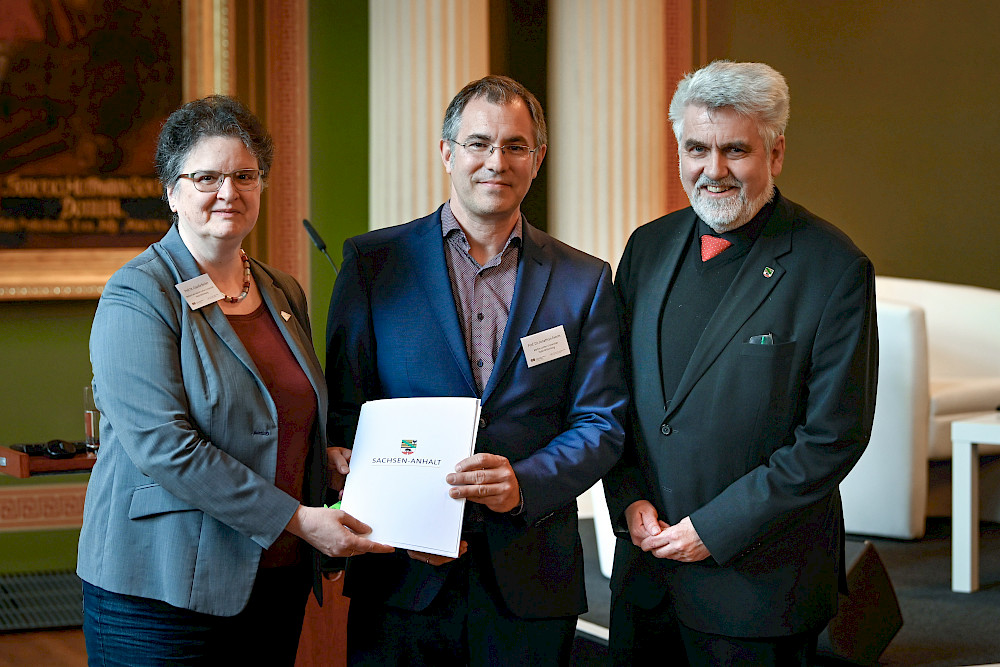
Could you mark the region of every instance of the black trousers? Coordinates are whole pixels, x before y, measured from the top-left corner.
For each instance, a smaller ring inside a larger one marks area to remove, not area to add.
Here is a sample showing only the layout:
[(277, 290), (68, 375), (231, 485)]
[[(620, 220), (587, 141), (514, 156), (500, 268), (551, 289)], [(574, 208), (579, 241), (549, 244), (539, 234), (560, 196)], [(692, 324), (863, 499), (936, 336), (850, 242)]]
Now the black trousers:
[(669, 593), (654, 609), (642, 609), (613, 592), (609, 636), (609, 650), (613, 665), (623, 667), (644, 664), (658, 664), (699, 667), (741, 666), (754, 667), (807, 667), (814, 664), (818, 637), (821, 629), (787, 636), (742, 638), (700, 632), (687, 627), (678, 621)]
[(539, 619), (525, 619), (513, 616), (504, 605), (497, 586), (484, 539), (473, 537), (469, 542), (469, 549), (449, 574), (444, 586), (427, 609), (417, 612), (392, 607), (357, 596), (351, 599), (347, 628), (348, 664), (353, 666), (420, 665), (436, 666), (529, 665), (555, 666), (569, 664), (576, 621), (576, 616)]

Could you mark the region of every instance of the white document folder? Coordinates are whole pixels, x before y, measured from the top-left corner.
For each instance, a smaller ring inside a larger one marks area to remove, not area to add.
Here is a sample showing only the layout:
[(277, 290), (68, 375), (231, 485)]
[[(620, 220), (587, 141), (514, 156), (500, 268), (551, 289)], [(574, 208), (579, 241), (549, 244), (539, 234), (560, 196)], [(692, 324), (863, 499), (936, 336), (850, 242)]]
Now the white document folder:
[(465, 499), (450, 498), (446, 475), (455, 470), (455, 464), (473, 454), (480, 416), (480, 399), (464, 397), (419, 397), (369, 401), (362, 406), (341, 508), (373, 529), (368, 539), (396, 547), (450, 557), (458, 557)]

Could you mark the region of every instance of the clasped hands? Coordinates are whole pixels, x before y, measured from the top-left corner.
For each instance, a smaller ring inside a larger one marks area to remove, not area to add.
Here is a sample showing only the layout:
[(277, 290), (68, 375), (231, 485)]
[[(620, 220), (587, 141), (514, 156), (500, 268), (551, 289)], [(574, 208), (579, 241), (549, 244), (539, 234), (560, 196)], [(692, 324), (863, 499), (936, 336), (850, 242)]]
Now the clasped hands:
[[(504, 513), (513, 510), (520, 504), (521, 493), (519, 483), (507, 457), (486, 453), (478, 453), (459, 462), (454, 472), (447, 475), (446, 482), (452, 486), (448, 493), (453, 499), (465, 498), (470, 501), (484, 505), (493, 512)], [(326, 555), (348, 556), (366, 552), (385, 553), (394, 549), (360, 537), (372, 531), (370, 527), (340, 510), (324, 510), (330, 512), (339, 512), (337, 519), (339, 525), (350, 529), (355, 540), (347, 539), (344, 545), (349, 552)], [(327, 448), (328, 465), (331, 473), (331, 487), (339, 489), (342, 496), (344, 479), (349, 472), (350, 450), (338, 447)], [(407, 554), (413, 559), (436, 566), (452, 561), (449, 557), (408, 550)], [(468, 544), (464, 540), (460, 544), (459, 558), (467, 552)]]
[(625, 516), (632, 542), (636, 546), (658, 558), (668, 559), (683, 562), (696, 562), (708, 558), (711, 554), (700, 538), (689, 516), (672, 526), (659, 519), (655, 507), (645, 499), (632, 503), (625, 511)]

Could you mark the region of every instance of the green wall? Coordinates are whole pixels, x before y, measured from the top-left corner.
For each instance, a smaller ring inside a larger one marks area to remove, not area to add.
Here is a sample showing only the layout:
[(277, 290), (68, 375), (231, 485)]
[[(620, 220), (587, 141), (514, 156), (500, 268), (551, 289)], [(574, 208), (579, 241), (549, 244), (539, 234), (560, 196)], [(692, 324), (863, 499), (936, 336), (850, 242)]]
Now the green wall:
[(90, 328), (97, 301), (17, 301), (0, 303), (0, 367), (3, 377), (0, 383), (0, 444), (45, 441), (54, 438), (78, 440), (83, 439), (83, 389), (91, 380), (88, 346)]
[[(23, 302), (0, 302), (0, 369), (3, 377), (0, 381), (0, 445), (30, 442), (42, 442), (55, 438), (80, 441), (83, 437), (83, 387), (91, 381), (88, 345), (90, 328), (97, 301), (27, 301)], [(0, 572), (22, 572), (44, 570), (67, 570), (75, 567), (78, 530), (56, 530), (32, 533), (0, 533)], [(70, 483), (85, 481), (88, 476), (79, 474), (19, 480), (0, 474), (0, 485), (44, 484), (49, 482)]]
[(1000, 248), (1000, 227), (987, 176), (979, 173), (1000, 146), (1000, 124), (996, 120), (1000, 94), (993, 69), (1000, 61), (1000, 3), (992, 0), (813, 0), (804, 3), (799, 0), (713, 0), (709, 17), (710, 57), (765, 61), (787, 76), (791, 94), (791, 116), (787, 132), (786, 161), (777, 183), (785, 194), (844, 229), (872, 259), (878, 273), (1000, 288), (997, 253)]
[[(327, 250), (339, 269), (343, 243), (347, 238), (368, 231), (368, 8), (365, 0), (351, 0), (337, 3), (313, 1), (310, 5), (310, 98), (311, 222), (327, 243)], [(311, 254), (310, 314), (315, 345), (321, 361), (325, 361), (325, 329), (330, 296), (335, 277), (333, 269), (319, 251), (312, 249)]]

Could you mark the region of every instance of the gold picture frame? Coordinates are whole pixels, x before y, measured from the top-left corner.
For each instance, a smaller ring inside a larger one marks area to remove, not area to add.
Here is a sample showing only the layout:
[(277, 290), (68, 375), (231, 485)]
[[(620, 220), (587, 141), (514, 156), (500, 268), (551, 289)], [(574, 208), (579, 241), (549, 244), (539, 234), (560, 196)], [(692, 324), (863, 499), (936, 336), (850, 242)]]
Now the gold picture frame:
[[(309, 215), (308, 168), (307, 63), (308, 12), (302, 0), (183, 0), (181, 4), (182, 96), (185, 101), (216, 93), (239, 95), (263, 116), (277, 145), (282, 147), (272, 169), (272, 184), (257, 228), (249, 241), (248, 251), (296, 276), (304, 285), (308, 285), (309, 246), (299, 222)], [(141, 252), (145, 247), (101, 247), (97, 248), (26, 249), (0, 250), (0, 301), (48, 299), (98, 299), (108, 278), (122, 265)], [(262, 95), (268, 81), (281, 81), (271, 96)], [(278, 26), (282, 29), (268, 31), (267, 26)]]
[(120, 267), (141, 252), (145, 248), (93, 248), (85, 249), (0, 250), (0, 301), (52, 299), (94, 299), (99, 297), (108, 278)]
[[(144, 247), (116, 247), (9, 249), (0, 250), (0, 301), (67, 299), (94, 299), (99, 297), (107, 280), (117, 269), (144, 250)], [(181, 79), (184, 100), (211, 93), (226, 91), (232, 79), (233, 61), (228, 46), (233, 10), (233, 0), (183, 0), (181, 11), (181, 41), (184, 46)]]

